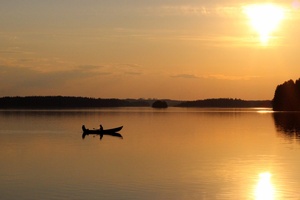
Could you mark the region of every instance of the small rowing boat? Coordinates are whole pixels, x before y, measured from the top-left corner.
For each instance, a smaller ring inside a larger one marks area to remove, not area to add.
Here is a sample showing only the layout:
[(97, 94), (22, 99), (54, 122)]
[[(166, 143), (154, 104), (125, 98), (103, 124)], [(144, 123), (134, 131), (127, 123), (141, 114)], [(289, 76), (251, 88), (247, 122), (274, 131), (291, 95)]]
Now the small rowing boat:
[(110, 129), (103, 130), (99, 129), (91, 129), (93, 130), (87, 129), (86, 130), (85, 125), (83, 125), (82, 128), (83, 132), (89, 134), (93, 134), (108, 133), (121, 131), (120, 130), (124, 127), (122, 126)]
[(105, 130), (101, 128), (102, 129), (93, 129), (91, 130), (86, 128), (85, 125), (82, 125), (83, 135), (82, 133), (82, 138), (84, 139), (86, 135), (92, 134), (96, 135), (100, 135), (100, 139), (102, 139), (103, 135), (109, 135), (123, 138), (121, 134), (117, 133), (119, 131), (124, 127), (122, 126), (118, 127), (109, 129), (105, 129)]

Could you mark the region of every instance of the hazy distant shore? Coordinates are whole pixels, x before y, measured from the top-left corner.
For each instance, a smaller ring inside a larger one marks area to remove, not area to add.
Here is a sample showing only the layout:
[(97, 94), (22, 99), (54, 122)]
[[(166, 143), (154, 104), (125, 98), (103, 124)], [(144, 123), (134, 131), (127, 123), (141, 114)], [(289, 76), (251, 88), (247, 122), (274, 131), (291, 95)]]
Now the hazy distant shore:
[[(26, 96), (24, 97), (0, 97), (0, 108), (3, 109), (61, 109), (84, 108), (92, 108), (115, 107), (151, 107), (152, 103), (158, 99), (107, 99), (97, 98), (81, 97), (59, 96)], [(177, 100), (163, 99), (167, 102), (168, 106), (175, 107), (209, 107), (228, 108), (230, 107), (235, 108), (258, 107), (272, 107), (272, 100), (246, 100), (226, 98), (219, 98), (217, 99), (209, 99), (190, 101), (181, 101)]]

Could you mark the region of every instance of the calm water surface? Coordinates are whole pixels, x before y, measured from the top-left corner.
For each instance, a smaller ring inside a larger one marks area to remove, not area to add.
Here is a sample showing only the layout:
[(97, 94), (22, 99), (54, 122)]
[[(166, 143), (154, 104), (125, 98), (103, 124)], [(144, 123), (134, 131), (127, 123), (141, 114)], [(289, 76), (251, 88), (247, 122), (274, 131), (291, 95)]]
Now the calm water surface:
[[(27, 199), (131, 199), (197, 199), (204, 200), (208, 199), (233, 200), (273, 200), (300, 199), (300, 122), (300, 116), (296, 113), (274, 113), (267, 109), (199, 109), (169, 108), (165, 110), (156, 110), (149, 108), (118, 108), (114, 109), (41, 111), (19, 110), (0, 111), (0, 199), (12, 200)], [(124, 127), (120, 132), (124, 138), (104, 136), (101, 141), (99, 136), (86, 136), (83, 140), (81, 127), (84, 123), (87, 128), (98, 128), (100, 122), (105, 129), (123, 125)]]

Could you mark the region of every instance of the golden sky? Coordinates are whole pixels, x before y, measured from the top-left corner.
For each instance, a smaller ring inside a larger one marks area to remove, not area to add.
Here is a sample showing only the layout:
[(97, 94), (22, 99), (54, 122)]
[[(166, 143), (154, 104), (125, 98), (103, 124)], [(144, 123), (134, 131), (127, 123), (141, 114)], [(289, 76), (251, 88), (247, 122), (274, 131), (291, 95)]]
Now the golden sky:
[[(298, 79), (300, 75), (300, 57), (298, 52), (300, 45), (300, 3), (296, 1), (264, 1), (210, 0), (130, 0), (126, 1), (116, 0), (107, 1), (97, 0), (6, 0), (0, 3), (0, 96), (50, 95), (83, 96), (105, 98), (166, 98), (182, 100), (190, 100), (210, 98), (239, 98), (249, 100), (272, 99), (276, 86), (290, 79)], [(256, 10), (250, 14), (246, 12), (253, 5), (267, 5), (280, 7), (283, 15), (267, 38), (262, 36), (262, 30), (254, 26), (252, 14), (260, 21), (266, 22), (259, 27), (265, 27), (273, 23), (274, 16), (270, 17), (258, 15)]]

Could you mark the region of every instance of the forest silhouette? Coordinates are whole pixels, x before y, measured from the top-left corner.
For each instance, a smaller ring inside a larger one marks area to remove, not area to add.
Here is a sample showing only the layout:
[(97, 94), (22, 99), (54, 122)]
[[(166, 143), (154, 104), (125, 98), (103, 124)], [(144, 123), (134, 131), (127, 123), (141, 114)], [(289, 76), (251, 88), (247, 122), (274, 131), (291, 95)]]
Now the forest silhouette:
[(178, 107), (207, 107), (226, 108), (239, 108), (258, 107), (271, 107), (271, 101), (267, 100), (254, 100), (250, 101), (238, 99), (226, 98), (221, 98), (217, 99), (211, 99), (199, 100), (193, 101), (183, 102), (178, 105)]
[(147, 102), (140, 100), (128, 100), (112, 99), (108, 99), (81, 97), (57, 96), (29, 96), (25, 97), (4, 97), (0, 98), (0, 108), (5, 109), (15, 108), (18, 109), (46, 109), (79, 108), (87, 108), (110, 107), (128, 107), (132, 106), (137, 107), (144, 106), (142, 107), (149, 106)]
[(238, 99), (223, 98), (217, 99), (209, 99), (193, 101), (182, 101), (174, 100), (166, 99), (168, 100), (145, 99), (106, 99), (96, 98), (80, 97), (58, 96), (27, 96), (25, 97), (4, 97), (0, 98), (0, 108), (3, 109), (61, 109), (84, 108), (90, 108), (113, 107), (162, 107), (167, 108), (168, 106), (179, 107), (236, 107), (234, 108), (242, 107), (271, 107), (271, 100), (259, 101), (249, 101)]
[(300, 79), (299, 79), (295, 81), (291, 80), (287, 81), (282, 84), (278, 85), (275, 91), (274, 97), (272, 102), (273, 104), (273, 110), (276, 111), (300, 111)]

